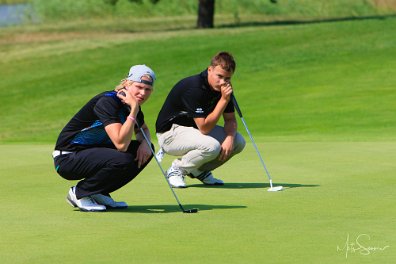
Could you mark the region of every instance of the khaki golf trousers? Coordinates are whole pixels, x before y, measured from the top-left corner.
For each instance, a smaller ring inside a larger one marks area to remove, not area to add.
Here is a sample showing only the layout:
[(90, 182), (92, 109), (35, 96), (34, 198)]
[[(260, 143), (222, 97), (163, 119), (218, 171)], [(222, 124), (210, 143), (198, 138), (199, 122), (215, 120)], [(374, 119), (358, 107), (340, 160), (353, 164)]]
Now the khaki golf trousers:
[[(182, 170), (186, 174), (192, 174), (193, 176), (197, 176), (205, 171), (211, 171), (225, 163), (227, 161), (221, 161), (217, 159), (221, 151), (221, 143), (226, 139), (226, 134), (223, 127), (219, 126), (215, 126), (213, 130), (207, 135), (202, 134), (198, 129), (191, 127), (187, 127), (174, 124), (173, 125), (170, 130), (166, 132), (157, 134), (158, 142), (163, 151), (168, 154), (174, 156), (180, 156), (182, 157), (173, 161), (172, 166), (177, 167)], [(236, 132), (233, 149), (230, 158), (236, 154), (240, 153), (244, 148), (246, 143), (242, 135)]]

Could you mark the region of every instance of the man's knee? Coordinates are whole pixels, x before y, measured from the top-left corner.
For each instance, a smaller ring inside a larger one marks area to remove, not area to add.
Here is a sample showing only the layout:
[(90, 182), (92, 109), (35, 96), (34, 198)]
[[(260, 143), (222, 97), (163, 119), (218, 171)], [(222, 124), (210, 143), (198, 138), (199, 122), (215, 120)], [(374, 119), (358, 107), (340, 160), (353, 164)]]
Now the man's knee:
[(244, 149), (246, 145), (246, 141), (245, 140), (241, 134), (237, 133), (235, 137), (234, 144), (234, 153), (239, 153)]
[(203, 149), (205, 154), (205, 155), (209, 156), (216, 157), (220, 154), (221, 150), (221, 145), (217, 140), (213, 139), (206, 144)]

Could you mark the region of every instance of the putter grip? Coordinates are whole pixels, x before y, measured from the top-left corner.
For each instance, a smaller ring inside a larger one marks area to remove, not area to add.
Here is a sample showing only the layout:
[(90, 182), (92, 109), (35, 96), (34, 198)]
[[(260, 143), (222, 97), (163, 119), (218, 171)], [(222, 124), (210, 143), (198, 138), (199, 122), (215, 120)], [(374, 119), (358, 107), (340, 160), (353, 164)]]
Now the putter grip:
[(237, 102), (235, 97), (233, 93), (232, 95), (232, 99), (234, 106), (238, 113), (241, 118), (243, 117), (242, 114), (242, 113)]

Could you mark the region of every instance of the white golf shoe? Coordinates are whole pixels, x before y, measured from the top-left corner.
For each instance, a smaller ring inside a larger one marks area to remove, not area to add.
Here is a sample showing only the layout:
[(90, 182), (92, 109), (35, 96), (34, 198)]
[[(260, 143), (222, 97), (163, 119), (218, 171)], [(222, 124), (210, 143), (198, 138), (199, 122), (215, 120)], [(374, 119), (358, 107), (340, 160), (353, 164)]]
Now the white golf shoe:
[(105, 205), (100, 205), (95, 202), (91, 197), (84, 197), (78, 200), (75, 194), (75, 187), (71, 187), (69, 190), (66, 200), (70, 205), (74, 207), (78, 207), (81, 211), (95, 212), (96, 211), (105, 211), (106, 209)]
[(184, 177), (183, 172), (179, 169), (172, 166), (168, 169), (167, 174), (167, 176), (169, 184), (173, 187), (176, 188), (186, 188), (186, 185), (184, 181)]
[(204, 172), (199, 175), (196, 177), (195, 178), (199, 179), (201, 182), (207, 185), (224, 185), (224, 182), (221, 180), (216, 178), (215, 179), (213, 175), (210, 171), (208, 172)]
[(96, 195), (92, 195), (91, 197), (94, 201), (100, 205), (105, 205), (103, 206), (110, 207), (116, 209), (127, 208), (128, 206), (129, 205), (125, 202), (117, 202), (109, 196), (108, 196), (101, 194), (94, 194)]

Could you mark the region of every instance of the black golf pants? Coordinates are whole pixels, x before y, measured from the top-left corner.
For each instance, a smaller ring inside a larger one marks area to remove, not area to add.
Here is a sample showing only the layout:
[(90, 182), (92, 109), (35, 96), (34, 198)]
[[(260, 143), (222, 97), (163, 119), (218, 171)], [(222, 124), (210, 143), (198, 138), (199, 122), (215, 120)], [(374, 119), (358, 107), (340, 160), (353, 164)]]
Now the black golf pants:
[(140, 144), (138, 141), (131, 141), (127, 152), (121, 152), (115, 149), (109, 148), (91, 148), (56, 157), (54, 161), (58, 174), (68, 180), (80, 180), (76, 187), (76, 195), (77, 199), (99, 193), (107, 195), (125, 185), (135, 178), (144, 168), (150, 161), (152, 157), (144, 164), (139, 169), (137, 161), (135, 161), (137, 150)]

